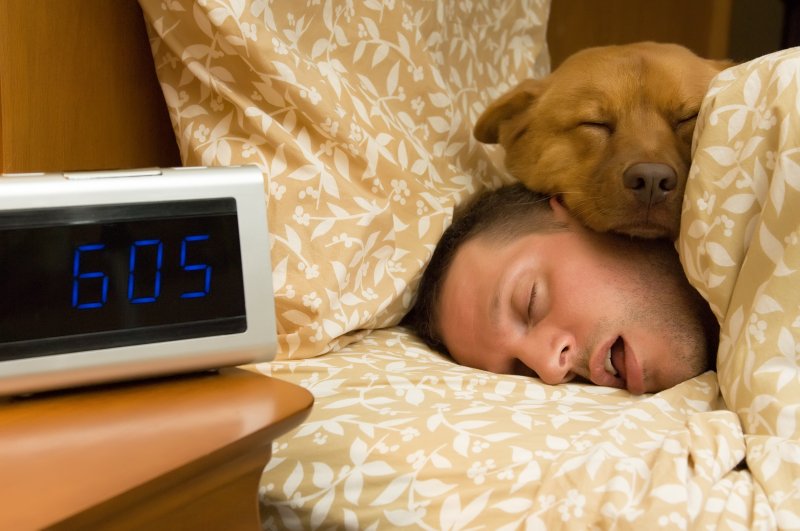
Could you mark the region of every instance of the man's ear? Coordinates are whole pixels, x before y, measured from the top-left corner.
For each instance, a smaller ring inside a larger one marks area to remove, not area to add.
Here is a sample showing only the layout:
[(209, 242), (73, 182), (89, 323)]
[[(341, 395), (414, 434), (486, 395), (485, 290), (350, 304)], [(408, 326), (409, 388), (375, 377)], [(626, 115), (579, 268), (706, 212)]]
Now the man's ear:
[(558, 196), (552, 196), (549, 200), (549, 204), (556, 220), (570, 226), (580, 226), (580, 225), (561, 202)]

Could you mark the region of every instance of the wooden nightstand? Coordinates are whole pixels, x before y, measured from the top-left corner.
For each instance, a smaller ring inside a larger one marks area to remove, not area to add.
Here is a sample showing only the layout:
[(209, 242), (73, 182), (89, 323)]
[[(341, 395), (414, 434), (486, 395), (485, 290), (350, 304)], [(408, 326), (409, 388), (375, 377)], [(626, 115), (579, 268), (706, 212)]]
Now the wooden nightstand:
[(51, 527), (57, 529), (194, 529), (215, 530), (259, 529), (257, 491), (262, 469), (270, 458), (272, 439), (302, 423), (314, 402), (311, 394), (299, 386), (240, 369), (226, 369), (216, 372), (0, 401), (0, 529), (18, 530)]

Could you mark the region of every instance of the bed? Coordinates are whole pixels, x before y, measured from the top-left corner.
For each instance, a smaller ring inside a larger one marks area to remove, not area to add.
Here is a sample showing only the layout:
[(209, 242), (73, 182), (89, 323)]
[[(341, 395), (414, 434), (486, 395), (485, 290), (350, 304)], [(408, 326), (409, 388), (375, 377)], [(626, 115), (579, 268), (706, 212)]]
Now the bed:
[(486, 103), (524, 78), (543, 76), (550, 70), (545, 36), (550, 2), (538, 0), (307, 2), (313, 9), (289, 1), (141, 0), (156, 73), (183, 166), (257, 164), (265, 176), (280, 349), (278, 360), (246, 368), (301, 385), (314, 392), (315, 406), (305, 424), (276, 441), (259, 492), (264, 529), (344, 529), (757, 528), (800, 528), (800, 132), (800, 50), (786, 50), (730, 68), (713, 81), (698, 121), (678, 249), (690, 280), (709, 301), (722, 326), (717, 369), (655, 395), (633, 396), (624, 391), (579, 384), (548, 386), (533, 378), (497, 375), (464, 367), (429, 349), (398, 323), (412, 302), (419, 275), (453, 213), (482, 190), (508, 183), (499, 152), (475, 142), (469, 130)]

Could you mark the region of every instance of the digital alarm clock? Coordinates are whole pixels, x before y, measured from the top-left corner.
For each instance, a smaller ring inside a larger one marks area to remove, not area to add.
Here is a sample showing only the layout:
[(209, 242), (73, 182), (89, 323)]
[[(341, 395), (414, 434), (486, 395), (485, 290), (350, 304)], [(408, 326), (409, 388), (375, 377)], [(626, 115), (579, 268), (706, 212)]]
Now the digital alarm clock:
[(124, 379), (222, 367), (272, 359), (277, 349), (267, 222), (262, 175), (257, 167), (183, 168), (53, 174), (0, 175), (0, 394), (16, 394)]

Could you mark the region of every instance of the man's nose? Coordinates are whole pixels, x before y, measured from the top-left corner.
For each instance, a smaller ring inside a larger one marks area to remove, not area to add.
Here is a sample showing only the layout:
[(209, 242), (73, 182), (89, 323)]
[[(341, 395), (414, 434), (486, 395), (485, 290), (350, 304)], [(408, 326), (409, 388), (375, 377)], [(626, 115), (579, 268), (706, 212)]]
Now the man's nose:
[(576, 340), (571, 333), (561, 330), (551, 330), (547, 335), (543, 334), (537, 338), (533, 338), (526, 351), (519, 359), (536, 373), (545, 384), (554, 385), (567, 382), (573, 379), (575, 375), (573, 368), (577, 356)]

